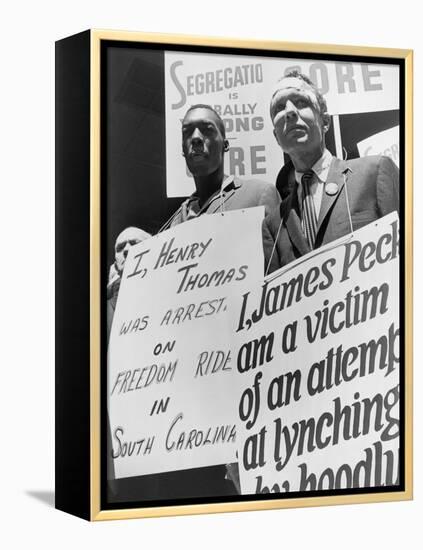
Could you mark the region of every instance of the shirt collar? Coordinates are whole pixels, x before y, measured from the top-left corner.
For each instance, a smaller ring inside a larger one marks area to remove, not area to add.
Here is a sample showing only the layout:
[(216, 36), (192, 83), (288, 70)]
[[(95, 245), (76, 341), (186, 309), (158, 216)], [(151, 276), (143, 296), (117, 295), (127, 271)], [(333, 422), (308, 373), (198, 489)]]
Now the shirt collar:
[[(236, 188), (241, 186), (240, 180), (235, 180), (234, 176), (232, 174), (223, 180), (221, 188), (216, 191), (209, 197), (203, 206), (203, 209), (207, 205), (217, 196), (221, 193), (224, 193), (235, 187)], [(186, 201), (188, 204), (192, 201), (198, 201), (198, 196), (195, 190), (194, 192)]]
[[(320, 182), (326, 183), (326, 182), (333, 156), (326, 148), (322, 155), (315, 163), (312, 167), (312, 171), (318, 176)], [(304, 173), (295, 171), (295, 178), (297, 182), (301, 182), (302, 174)]]
[(212, 202), (218, 198), (221, 194), (223, 195), (227, 192), (234, 188), (239, 188), (242, 184), (240, 180), (236, 180), (234, 176), (230, 174), (222, 183), (221, 189), (217, 190), (214, 194), (210, 196), (200, 209), (198, 202), (198, 196), (195, 191), (182, 205), (186, 209), (191, 211), (191, 216), (195, 213), (196, 216), (208, 208)]

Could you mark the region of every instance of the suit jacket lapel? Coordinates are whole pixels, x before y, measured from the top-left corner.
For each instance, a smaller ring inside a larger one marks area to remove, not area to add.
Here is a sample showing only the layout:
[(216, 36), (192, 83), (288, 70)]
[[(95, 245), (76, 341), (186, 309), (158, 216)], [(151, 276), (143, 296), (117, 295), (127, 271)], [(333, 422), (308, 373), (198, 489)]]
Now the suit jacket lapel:
[[(317, 227), (316, 241), (324, 221), (333, 207), (341, 192), (344, 185), (344, 181), (343, 172), (346, 167), (346, 162), (335, 157), (332, 160), (329, 170), (326, 182), (324, 186), (320, 210)], [(326, 185), (330, 183), (336, 183), (338, 187), (337, 192), (333, 195), (328, 195), (326, 192)]]
[(284, 220), (291, 241), (300, 253), (302, 256), (310, 252), (310, 248), (303, 233), (300, 218), (298, 212), (299, 212), (297, 187), (296, 183), (288, 199), (287, 210)]

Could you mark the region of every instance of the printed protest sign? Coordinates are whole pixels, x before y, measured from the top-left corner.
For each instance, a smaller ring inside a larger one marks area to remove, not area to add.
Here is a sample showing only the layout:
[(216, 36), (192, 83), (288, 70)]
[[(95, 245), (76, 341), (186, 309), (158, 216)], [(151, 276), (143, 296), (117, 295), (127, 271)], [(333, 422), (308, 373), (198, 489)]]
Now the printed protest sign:
[(264, 213), (264, 206), (244, 210), (203, 216), (175, 227), (132, 247), (126, 261), (111, 333), (108, 368), (108, 405), (111, 433), (111, 452), (117, 478), (220, 464), (235, 461), (237, 402), (239, 376), (234, 368), (227, 313), (236, 297), (262, 280), (264, 263), (261, 239), (261, 224)]
[(181, 122), (188, 108), (195, 104), (210, 104), (223, 119), (230, 148), (225, 157), (225, 173), (274, 182), (283, 162), (283, 155), (273, 135), (273, 128), (269, 112), (270, 100), (276, 83), (285, 74), (294, 69), (300, 70), (314, 81), (326, 99), (329, 113), (333, 115), (381, 111), (399, 109), (398, 67), (397, 66), (261, 57), (252, 57), (176, 52), (165, 52), (166, 165), (167, 179), (167, 193), (169, 197), (187, 196), (195, 190), (193, 180), (188, 172), (182, 155), (175, 155), (175, 144), (181, 144)]
[(399, 225), (397, 213), (393, 213), (349, 235), (313, 252), (267, 278), (262, 286), (250, 288), (241, 298), (232, 323), (239, 343), (233, 357), (237, 370), (243, 381), (238, 410), (239, 459), (242, 493), (286, 492), (385, 486), (398, 484), (399, 455), (400, 343), (399, 308)]

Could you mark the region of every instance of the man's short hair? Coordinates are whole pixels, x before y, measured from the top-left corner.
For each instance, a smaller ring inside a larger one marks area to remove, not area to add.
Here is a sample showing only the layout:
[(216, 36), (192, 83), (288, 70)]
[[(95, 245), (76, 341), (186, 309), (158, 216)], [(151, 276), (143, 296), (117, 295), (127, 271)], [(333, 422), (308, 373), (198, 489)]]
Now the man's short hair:
[(313, 81), (303, 73), (296, 69), (295, 69), (288, 72), (282, 77), (277, 81), (280, 82), (287, 78), (297, 78), (307, 83), (312, 89), (316, 97), (319, 106), (320, 114), (327, 113), (327, 104), (325, 99)]
[(226, 135), (224, 123), (221, 117), (217, 112), (211, 105), (207, 104), (196, 104), (189, 107), (184, 116), (184, 119), (190, 111), (201, 108), (210, 110), (215, 116), (217, 120), (217, 125), (224, 139), (226, 138)]

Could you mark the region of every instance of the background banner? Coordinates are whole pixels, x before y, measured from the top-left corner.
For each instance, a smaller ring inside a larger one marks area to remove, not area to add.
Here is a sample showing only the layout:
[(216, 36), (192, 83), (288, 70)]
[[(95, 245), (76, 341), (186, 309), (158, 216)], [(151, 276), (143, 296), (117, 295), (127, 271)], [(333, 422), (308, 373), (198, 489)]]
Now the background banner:
[(226, 156), (226, 173), (235, 175), (262, 179), (273, 183), (283, 163), (283, 155), (273, 135), (273, 128), (269, 113), (270, 101), (275, 84), (287, 72), (297, 69), (309, 76), (325, 96), (330, 114), (334, 116), (333, 124), (336, 154), (342, 157), (342, 138), (337, 117), (341, 115), (395, 110), (399, 108), (399, 72), (396, 66), (288, 59), (174, 52), (165, 52), (166, 165), (168, 197), (189, 196), (194, 190), (194, 183), (187, 171), (182, 155), (181, 132), (181, 121), (190, 106), (198, 103), (209, 104), (218, 112), (224, 121), (230, 149)]
[(358, 149), (361, 157), (372, 155), (382, 155), (389, 156), (396, 164), (399, 168), (399, 125), (374, 135), (373, 135), (357, 144)]

